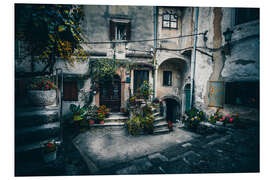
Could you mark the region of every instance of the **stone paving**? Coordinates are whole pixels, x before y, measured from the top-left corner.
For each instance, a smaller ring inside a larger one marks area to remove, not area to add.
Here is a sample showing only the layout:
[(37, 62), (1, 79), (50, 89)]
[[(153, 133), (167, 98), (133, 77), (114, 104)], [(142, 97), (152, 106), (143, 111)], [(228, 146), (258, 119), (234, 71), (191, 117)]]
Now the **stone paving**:
[(215, 133), (210, 135), (204, 136), (193, 133), (177, 127), (173, 131), (168, 134), (156, 135), (142, 135), (135, 137), (128, 135), (124, 129), (105, 128), (99, 129), (93, 129), (79, 135), (72, 141), (81, 154), (88, 167), (89, 174), (166, 174), (197, 173), (226, 173), (249, 172), (259, 172), (259, 127), (256, 125), (243, 129), (231, 129), (223, 133)]

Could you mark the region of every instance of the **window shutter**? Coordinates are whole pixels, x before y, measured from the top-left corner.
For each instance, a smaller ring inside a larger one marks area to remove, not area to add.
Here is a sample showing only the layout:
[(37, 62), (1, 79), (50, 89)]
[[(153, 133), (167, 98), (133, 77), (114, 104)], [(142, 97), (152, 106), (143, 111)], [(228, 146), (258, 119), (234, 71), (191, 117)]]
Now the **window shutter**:
[(131, 40), (131, 22), (129, 22), (126, 24), (126, 28), (127, 40)]
[(78, 101), (78, 95), (77, 86), (77, 82), (75, 81), (66, 81), (68, 82), (64, 82), (63, 91), (63, 100), (66, 101)]
[(109, 37), (110, 35), (110, 40), (114, 40), (115, 38), (115, 21), (114, 23), (111, 19), (110, 21), (110, 27), (109, 32), (110, 30)]

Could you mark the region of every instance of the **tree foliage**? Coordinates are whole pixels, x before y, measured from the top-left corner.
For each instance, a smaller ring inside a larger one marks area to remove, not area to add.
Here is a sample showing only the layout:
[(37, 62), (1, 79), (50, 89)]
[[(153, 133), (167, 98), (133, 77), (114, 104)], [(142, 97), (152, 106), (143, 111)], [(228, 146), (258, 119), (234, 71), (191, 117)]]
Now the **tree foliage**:
[(86, 56), (81, 45), (83, 41), (81, 30), (81, 24), (84, 17), (82, 6), (74, 5), (61, 5), (39, 4), (15, 4), (15, 39), (20, 40), (26, 43), (27, 48), (27, 52), (32, 56), (39, 56), (38, 60), (51, 65), (55, 64), (55, 56), (61, 57), (62, 59), (72, 63), (76, 60), (86, 60)]

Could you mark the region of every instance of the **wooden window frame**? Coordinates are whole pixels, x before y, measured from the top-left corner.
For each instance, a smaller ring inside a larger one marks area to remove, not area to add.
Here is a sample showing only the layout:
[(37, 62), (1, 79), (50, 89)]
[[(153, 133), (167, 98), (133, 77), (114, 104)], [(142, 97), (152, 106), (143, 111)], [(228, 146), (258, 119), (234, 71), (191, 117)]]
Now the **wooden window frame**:
[(78, 101), (78, 82), (74, 80), (66, 80), (68, 81), (64, 81), (63, 88), (63, 101)]
[(163, 86), (167, 86), (168, 87), (172, 86), (172, 78), (173, 80), (172, 75), (172, 71), (163, 71)]
[[(113, 41), (120, 41), (131, 40), (131, 21), (129, 20), (110, 20), (110, 30), (109, 28), (110, 34), (109, 32), (110, 40)], [(125, 26), (126, 36), (124, 39), (117, 39), (116, 36), (117, 26)]]
[[(162, 16), (162, 28), (167, 29), (178, 29), (178, 20), (179, 16), (175, 13), (171, 13), (165, 12), (167, 13), (163, 13)], [(176, 23), (176, 27), (172, 27), (171, 23), (173, 22)], [(164, 26), (164, 22), (168, 22), (169, 24), (168, 28), (167, 26)], [(168, 20), (164, 18), (166, 15), (169, 15), (169, 20)], [(175, 16), (173, 17), (177, 20), (173, 21), (175, 20), (172, 20), (171, 16)]]

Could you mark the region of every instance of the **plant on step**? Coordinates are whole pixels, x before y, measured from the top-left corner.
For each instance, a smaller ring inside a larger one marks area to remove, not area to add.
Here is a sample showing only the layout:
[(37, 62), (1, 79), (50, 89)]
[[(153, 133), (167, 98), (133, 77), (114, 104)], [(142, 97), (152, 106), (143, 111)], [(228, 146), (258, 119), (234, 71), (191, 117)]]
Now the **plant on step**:
[(106, 116), (106, 115), (108, 112), (108, 110), (105, 105), (103, 105), (99, 107), (97, 111), (98, 117), (99, 122), (103, 122), (102, 121), (104, 122), (104, 120)]
[(91, 105), (87, 107), (85, 117), (86, 115), (86, 118), (89, 122), (90, 124), (94, 124), (93, 123), (98, 121), (98, 114), (97, 110), (98, 112), (98, 107), (96, 105), (92, 106)]
[(127, 120), (126, 125), (127, 125), (127, 129), (130, 134), (135, 136), (140, 132), (141, 128), (141, 118), (143, 117), (139, 116), (133, 116), (131, 119)]
[(141, 119), (142, 122), (141, 123), (142, 129), (145, 131), (143, 132), (149, 133), (153, 133), (154, 126), (153, 125), (154, 118), (152, 108), (151, 110), (151, 106), (147, 105), (142, 108), (143, 112), (143, 117)]
[(194, 130), (196, 130), (197, 127), (199, 123), (200, 122), (205, 120), (205, 116), (203, 112), (204, 111), (200, 111), (194, 107), (192, 108), (188, 111), (186, 112), (186, 116), (184, 120), (184, 123), (187, 128)]
[(75, 104), (71, 104), (70, 107), (71, 112), (72, 110), (73, 115), (73, 119), (74, 121), (78, 121), (83, 120), (86, 113), (87, 106), (86, 108), (86, 106), (82, 107), (79, 106), (81, 105), (76, 106)]
[(44, 147), (44, 151), (42, 152), (47, 153), (48, 153), (56, 151), (57, 147), (56, 141), (53, 140), (48, 142), (43, 145)]
[(213, 124), (214, 124), (222, 118), (222, 115), (219, 114), (219, 109), (217, 109), (217, 111), (208, 118), (208, 121)]

